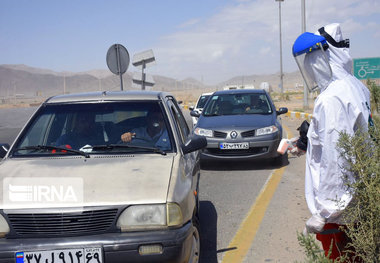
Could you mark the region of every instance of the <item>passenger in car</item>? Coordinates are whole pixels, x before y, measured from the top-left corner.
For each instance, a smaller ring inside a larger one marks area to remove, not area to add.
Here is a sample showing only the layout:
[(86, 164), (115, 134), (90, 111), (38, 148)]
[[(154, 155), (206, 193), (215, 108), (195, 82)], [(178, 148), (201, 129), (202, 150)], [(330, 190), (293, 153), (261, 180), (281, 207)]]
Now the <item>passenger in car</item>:
[(143, 146), (147, 146), (160, 148), (162, 150), (169, 150), (171, 147), (170, 141), (162, 113), (159, 111), (153, 111), (148, 111), (147, 118), (147, 122), (146, 126), (138, 127), (133, 129), (129, 132), (126, 132), (121, 135), (122, 142), (127, 143), (132, 143), (137, 144)]
[(74, 120), (71, 127), (71, 131), (66, 133), (57, 139), (55, 146), (63, 146), (74, 149), (79, 149), (86, 145), (91, 145), (91, 146), (95, 145), (104, 144), (104, 137), (101, 132), (101, 131), (97, 129), (95, 122), (95, 114), (90, 112), (81, 112), (74, 115)]
[(251, 105), (247, 106), (245, 110), (246, 113), (267, 113), (269, 109), (267, 104), (257, 95), (253, 95), (251, 96), (250, 97), (251, 101)]

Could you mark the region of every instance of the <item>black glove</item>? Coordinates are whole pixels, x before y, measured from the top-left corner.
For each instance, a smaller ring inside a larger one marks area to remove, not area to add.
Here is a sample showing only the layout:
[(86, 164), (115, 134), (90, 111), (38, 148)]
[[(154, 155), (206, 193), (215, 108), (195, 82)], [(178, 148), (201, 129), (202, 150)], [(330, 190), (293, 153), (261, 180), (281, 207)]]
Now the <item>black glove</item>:
[(300, 136), (296, 144), (297, 147), (302, 150), (305, 151), (307, 150), (307, 144), (308, 140), (307, 135), (308, 129), (310, 124), (305, 120), (304, 120), (299, 128), (296, 129), (300, 131), (299, 132)]

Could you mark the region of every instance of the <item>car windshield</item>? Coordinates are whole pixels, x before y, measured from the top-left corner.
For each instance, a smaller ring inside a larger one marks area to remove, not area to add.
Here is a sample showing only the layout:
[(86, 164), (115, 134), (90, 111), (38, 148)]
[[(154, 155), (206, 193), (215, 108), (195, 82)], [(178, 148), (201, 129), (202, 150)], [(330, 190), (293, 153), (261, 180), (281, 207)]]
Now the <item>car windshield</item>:
[[(158, 101), (145, 102), (133, 101), (119, 102), (54, 104), (47, 104), (41, 108), (13, 147), (13, 156), (38, 155), (86, 154), (101, 153), (129, 152), (127, 153), (145, 152), (160, 153), (172, 151), (172, 137), (167, 119)], [(121, 136), (129, 132), (132, 140), (128, 141), (122, 140)]]
[(272, 108), (269, 100), (265, 93), (231, 93), (229, 94), (225, 94), (213, 95), (210, 100), (206, 107), (203, 111), (203, 116), (210, 116), (233, 115), (256, 114), (272, 114)]
[(203, 109), (206, 103), (210, 96), (211, 95), (202, 95), (199, 99), (197, 104), (196, 107), (197, 108)]

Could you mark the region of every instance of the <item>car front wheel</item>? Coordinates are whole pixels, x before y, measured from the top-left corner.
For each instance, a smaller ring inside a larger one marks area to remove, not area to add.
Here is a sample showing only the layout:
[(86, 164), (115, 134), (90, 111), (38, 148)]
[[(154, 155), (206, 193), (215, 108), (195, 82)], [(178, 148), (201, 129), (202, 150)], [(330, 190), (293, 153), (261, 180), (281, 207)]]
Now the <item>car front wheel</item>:
[(199, 263), (200, 255), (200, 233), (199, 220), (195, 217), (193, 220), (193, 227), (194, 229), (192, 237), (192, 245), (191, 249), (190, 256), (188, 263)]

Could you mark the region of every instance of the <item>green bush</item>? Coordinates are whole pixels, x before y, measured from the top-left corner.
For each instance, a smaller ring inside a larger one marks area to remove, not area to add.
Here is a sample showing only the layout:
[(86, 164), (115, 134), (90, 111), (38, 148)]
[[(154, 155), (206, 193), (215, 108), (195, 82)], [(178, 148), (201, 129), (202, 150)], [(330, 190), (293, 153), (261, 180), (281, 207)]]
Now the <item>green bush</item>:
[(372, 112), (377, 111), (375, 112), (379, 113), (380, 101), (380, 86), (377, 86), (375, 82), (370, 79), (367, 79), (367, 83), (366, 81), (367, 86), (370, 91), (371, 95), (371, 110)]
[[(356, 257), (355, 260), (362, 260), (359, 262), (380, 262), (380, 129), (380, 117), (374, 116), (375, 127), (370, 128), (369, 132), (364, 132), (358, 131), (353, 137), (346, 133), (342, 133), (337, 146), (340, 152), (342, 158), (346, 160), (347, 164), (344, 175), (344, 181), (348, 191), (354, 196), (353, 200), (343, 213), (343, 217), (346, 223), (347, 229), (343, 229), (351, 241), (346, 252), (354, 252)], [(305, 262), (327, 263), (333, 261), (324, 256), (324, 252), (319, 247), (314, 238), (310, 234), (306, 237), (298, 233), (298, 239), (301, 246), (305, 249), (305, 253), (307, 258)], [(350, 175), (354, 175), (355, 181), (350, 180)], [(344, 262), (344, 258), (333, 262)]]
[[(337, 145), (342, 157), (346, 160), (348, 164), (344, 178), (347, 188), (354, 196), (353, 202), (344, 210), (343, 216), (348, 223), (346, 233), (351, 240), (351, 244), (355, 251), (356, 256), (366, 262), (380, 262), (380, 133), (378, 127), (380, 127), (379, 118), (374, 118), (375, 126), (370, 129), (369, 133), (365, 132), (357, 132), (353, 137), (343, 132)], [(349, 174), (355, 175), (355, 181), (349, 181)]]
[(325, 252), (320, 247), (314, 237), (316, 235), (309, 234), (305, 237), (302, 233), (298, 233), (297, 237), (300, 245), (304, 248), (305, 253), (306, 257), (305, 261), (302, 262), (307, 263), (341, 263), (345, 262), (345, 258), (343, 257), (340, 258), (336, 260), (335, 261), (329, 258), (332, 249), (332, 245), (331, 243), (330, 250), (327, 258), (325, 255)]

